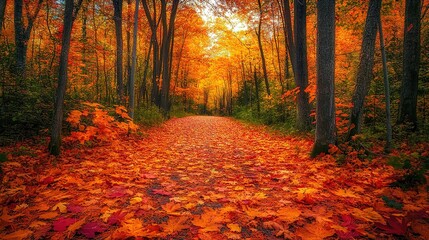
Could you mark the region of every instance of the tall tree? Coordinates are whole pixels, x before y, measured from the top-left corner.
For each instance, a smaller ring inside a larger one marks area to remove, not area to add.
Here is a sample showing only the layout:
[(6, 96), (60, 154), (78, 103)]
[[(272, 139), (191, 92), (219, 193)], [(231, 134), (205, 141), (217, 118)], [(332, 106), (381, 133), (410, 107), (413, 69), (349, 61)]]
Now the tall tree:
[(74, 20), (76, 17), (82, 3), (82, 0), (79, 0), (75, 7), (74, 0), (66, 0), (65, 3), (63, 26), (62, 42), (59, 67), (58, 82), (55, 101), (53, 119), (51, 129), (51, 134), (49, 146), (49, 152), (54, 155), (60, 155), (62, 125), (63, 117), (63, 109), (65, 92), (66, 92), (67, 81), (68, 59), (70, 47), (71, 35)]
[(306, 131), (310, 129), (311, 124), (311, 120), (310, 115), (311, 107), (309, 103), (309, 94), (305, 91), (308, 85), (307, 47), (306, 36), (306, 0), (295, 0), (294, 3), (295, 16), (294, 17), (294, 30), (295, 53), (296, 60), (295, 61), (296, 68), (295, 73), (295, 83), (298, 88), (299, 86), (299, 91), (297, 95), (297, 106), (298, 114), (297, 123), (298, 129)]
[(267, 72), (266, 61), (264, 53), (264, 51), (262, 43), (262, 26), (263, 10), (261, 0), (258, 0), (259, 19), (258, 23), (258, 27), (256, 31), (256, 33), (258, 41), (258, 45), (260, 53), (260, 55), (262, 63), (262, 67), (264, 79), (265, 84), (267, 93), (269, 95), (271, 95), (270, 90), (268, 76)]
[(173, 0), (172, 6), (168, 22), (167, 19), (168, 19), (167, 12), (167, 0), (161, 0), (161, 20), (163, 37), (162, 42), (161, 48), (162, 60), (162, 76), (161, 99), (161, 104), (160, 106), (163, 112), (164, 116), (168, 117), (170, 105), (169, 97), (170, 87), (171, 73), (172, 55), (171, 48), (173, 47), (172, 45), (175, 20), (177, 13), (178, 5), (180, 0)]
[(4, 17), (7, 3), (7, 0), (0, 0), (0, 36), (3, 28), (4, 21)]
[(151, 100), (155, 105), (160, 106), (159, 95), (159, 85), (160, 69), (161, 65), (159, 51), (159, 43), (157, 31), (158, 31), (158, 18), (156, 4), (155, 0), (152, 1), (153, 9), (153, 15), (151, 14), (147, 0), (143, 0), (142, 3), (146, 17), (149, 23), (151, 30), (151, 43), (153, 47), (152, 68), (152, 81)]
[(403, 73), (399, 111), (398, 123), (404, 123), (408, 122), (412, 124), (413, 130), (417, 130), (418, 125), (417, 122), (417, 96), (419, 75), (420, 59), (420, 36), (421, 14), (421, 0), (406, 0), (405, 18), (404, 25), (403, 59)]
[(350, 128), (347, 136), (347, 140), (350, 140), (352, 136), (360, 132), (362, 123), (364, 103), (369, 90), (370, 84), (373, 78), (374, 54), (375, 44), (378, 28), (378, 23), (380, 16), (381, 0), (370, 0), (363, 34), (363, 37), (360, 54), (360, 60), (356, 77), (356, 82), (353, 97), (353, 106), (350, 119)]
[(113, 0), (114, 12), (115, 33), (116, 37), (116, 77), (117, 91), (118, 103), (123, 103), (124, 92), (123, 75), (123, 46), (122, 23), (122, 12), (123, 1), (121, 0)]
[(24, 3), (23, 0), (14, 0), (14, 17), (15, 39), (15, 60), (16, 58), (15, 74), (21, 77), (24, 76), (25, 71), (26, 67), (26, 58), (28, 42), (29, 41), (33, 26), (34, 26), (34, 22), (40, 11), (43, 1), (44, 0), (38, 0), (37, 4), (33, 13), (28, 12), (26, 17), (27, 21), (27, 27), (24, 23), (23, 12), (23, 7)]
[(135, 7), (134, 19), (133, 38), (132, 55), (131, 72), (129, 86), (130, 84), (129, 101), (129, 114), (131, 118), (134, 118), (134, 114), (135, 96), (134, 98), (135, 92), (135, 78), (136, 72), (137, 52), (137, 41), (138, 21), (139, 1), (140, 0), (136, 0)]
[(335, 106), (334, 82), (335, 70), (335, 0), (319, 0), (317, 3), (317, 73), (316, 114), (316, 126), (315, 141), (311, 155), (313, 157), (314, 157), (321, 153), (327, 153), (331, 144), (335, 144), (336, 140)]

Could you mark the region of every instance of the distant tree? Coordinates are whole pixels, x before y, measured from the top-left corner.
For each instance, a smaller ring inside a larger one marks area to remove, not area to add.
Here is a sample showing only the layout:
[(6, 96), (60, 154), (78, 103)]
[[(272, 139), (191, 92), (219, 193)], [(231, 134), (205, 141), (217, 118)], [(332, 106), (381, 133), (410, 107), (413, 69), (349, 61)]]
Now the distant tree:
[(413, 130), (417, 130), (418, 125), (417, 122), (417, 96), (419, 75), (420, 59), (420, 47), (421, 4), (421, 0), (406, 0), (405, 18), (404, 25), (403, 59), (403, 73), (399, 111), (399, 116), (397, 121), (399, 124), (408, 122), (412, 124)]
[(34, 13), (27, 12), (26, 20), (27, 24), (26, 27), (24, 23), (23, 12), (23, 4), (24, 4), (23, 0), (14, 0), (14, 17), (15, 39), (15, 60), (16, 58), (15, 67), (15, 74), (21, 77), (25, 74), (26, 64), (26, 57), (28, 44), (34, 23), (35, 20), (38, 15), (42, 5), (43, 0), (38, 0), (37, 4), (33, 12)]
[(49, 146), (49, 152), (54, 155), (59, 155), (61, 151), (61, 138), (63, 115), (63, 108), (67, 82), (68, 59), (70, 47), (71, 35), (73, 23), (76, 16), (79, 10), (83, 0), (79, 0), (75, 7), (74, 0), (65, 0), (65, 6), (63, 24), (62, 45), (61, 49), (59, 69), (58, 82), (55, 101), (53, 118), (51, 130), (51, 136)]
[(321, 153), (328, 153), (330, 144), (335, 144), (336, 140), (335, 103), (334, 85), (335, 67), (335, 0), (319, 0), (317, 3), (317, 82), (317, 88), (316, 99), (317, 103), (316, 108), (316, 124), (315, 141), (311, 155), (313, 157), (314, 157)]
[(378, 27), (378, 23), (380, 16), (381, 0), (370, 0), (364, 29), (360, 55), (360, 60), (356, 76), (356, 82), (353, 97), (353, 106), (350, 121), (350, 126), (347, 138), (347, 140), (350, 140), (352, 136), (360, 132), (362, 123), (364, 103), (369, 90), (369, 87), (373, 77), (374, 55), (375, 43)]

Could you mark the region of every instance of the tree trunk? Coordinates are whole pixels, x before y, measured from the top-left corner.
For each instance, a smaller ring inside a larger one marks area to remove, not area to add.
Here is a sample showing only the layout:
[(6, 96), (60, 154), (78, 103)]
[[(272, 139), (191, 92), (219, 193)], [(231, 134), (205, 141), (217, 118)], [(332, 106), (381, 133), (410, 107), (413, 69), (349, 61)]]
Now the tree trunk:
[(263, 12), (262, 7), (261, 0), (258, 0), (259, 16), (258, 30), (256, 32), (257, 37), (258, 41), (258, 47), (259, 47), (262, 64), (264, 79), (265, 84), (267, 93), (267, 95), (271, 95), (270, 90), (267, 72), (266, 61), (262, 44), (262, 20)]
[(317, 88), (316, 99), (317, 103), (316, 108), (316, 126), (315, 141), (311, 155), (313, 158), (321, 153), (328, 153), (330, 145), (336, 143), (335, 105), (334, 88), (335, 64), (335, 0), (319, 0), (317, 3), (317, 82)]
[(121, 0), (113, 0), (114, 12), (115, 33), (116, 37), (116, 78), (118, 103), (123, 105), (124, 96), (123, 73), (123, 46), (122, 23), (122, 11), (123, 1)]
[(382, 54), (383, 69), (384, 83), (385, 94), (386, 116), (386, 140), (385, 151), (386, 153), (390, 153), (392, 144), (392, 131), (391, 120), (390, 99), (390, 91), (388, 75), (387, 64), (384, 40), (381, 21), (381, 17), (379, 15), (378, 24), (380, 42), (380, 46)]
[(160, 65), (159, 52), (159, 46), (157, 34), (158, 25), (157, 20), (156, 2), (153, 0), (152, 2), (154, 10), (153, 11), (153, 16), (151, 15), (147, 1), (142, 1), (142, 3), (146, 17), (149, 23), (151, 30), (151, 42), (153, 46), (153, 55), (152, 62), (153, 66), (152, 73), (152, 83), (151, 98), (151, 102), (155, 104), (156, 106), (160, 106), (159, 95), (159, 69)]
[(1, 34), (3, 29), (4, 19), (5, 12), (7, 3), (7, 0), (0, 0), (0, 36)]
[(346, 141), (350, 141), (351, 137), (360, 132), (362, 123), (363, 113), (365, 99), (368, 93), (371, 82), (373, 78), (374, 54), (376, 35), (377, 37), (378, 23), (378, 19), (380, 18), (381, 0), (370, 0), (367, 14), (360, 55), (360, 60), (356, 77), (356, 83), (353, 98), (353, 106), (350, 118), (350, 126)]
[(260, 107), (259, 90), (259, 83), (256, 70), (256, 67), (254, 67), (254, 76), (255, 90), (255, 94), (257, 105), (257, 112), (259, 116), (260, 111)]
[(406, 0), (404, 34), (403, 51), (403, 73), (399, 111), (398, 124), (410, 122), (412, 125), (412, 130), (416, 131), (418, 126), (417, 121), (417, 97), (419, 73), (420, 61), (420, 32), (421, 0)]
[(137, 55), (137, 41), (138, 21), (138, 16), (139, 2), (140, 1), (136, 0), (135, 7), (134, 21), (133, 36), (132, 57), (130, 81), (129, 82), (130, 89), (129, 96), (129, 115), (133, 120), (134, 116), (135, 94), (135, 86), (134, 88), (135, 82), (136, 69)]
[(311, 107), (309, 103), (309, 94), (305, 91), (308, 85), (307, 47), (306, 36), (306, 0), (300, 1), (294, 1), (294, 8), (295, 12), (294, 23), (294, 36), (296, 51), (296, 56), (295, 65), (296, 63), (295, 80), (296, 86), (299, 87), (299, 91), (297, 95), (297, 109), (298, 113), (297, 120), (297, 125), (298, 129), (302, 131), (306, 131), (310, 130), (311, 124), (311, 120), (310, 115)]
[(168, 25), (167, 24), (167, 15), (166, 4), (167, 6), (166, 0), (161, 0), (162, 9), (161, 12), (161, 20), (163, 29), (163, 33), (162, 50), (161, 48), (162, 56), (162, 75), (161, 98), (161, 108), (165, 117), (169, 117), (170, 102), (169, 99), (170, 83), (171, 71), (170, 64), (172, 64), (170, 52), (172, 37), (173, 39), (173, 34), (174, 24), (178, 8), (179, 0), (173, 0), (173, 4)]
[(290, 6), (289, 0), (285, 0), (281, 3), (283, 3), (284, 15), (284, 32), (286, 40), (286, 47), (289, 53), (290, 59), (291, 59), (292, 69), (294, 73), (296, 72), (295, 67), (296, 67), (295, 60), (296, 60), (295, 53), (295, 48), (292, 31), (291, 15)]
[[(55, 101), (54, 112), (51, 130), (51, 136), (49, 146), (49, 152), (54, 155), (60, 155), (61, 139), (61, 135), (63, 115), (63, 110), (64, 98), (66, 90), (67, 80), (67, 75), (68, 59), (70, 47), (71, 35), (73, 22), (74, 18), (73, 19), (74, 0), (66, 0), (65, 4), (64, 19), (63, 24), (62, 45), (60, 57), (59, 71), (58, 80), (58, 84), (56, 92), (56, 97)], [(79, 8), (82, 1), (80, 1), (77, 6), (75, 16), (76, 16)]]

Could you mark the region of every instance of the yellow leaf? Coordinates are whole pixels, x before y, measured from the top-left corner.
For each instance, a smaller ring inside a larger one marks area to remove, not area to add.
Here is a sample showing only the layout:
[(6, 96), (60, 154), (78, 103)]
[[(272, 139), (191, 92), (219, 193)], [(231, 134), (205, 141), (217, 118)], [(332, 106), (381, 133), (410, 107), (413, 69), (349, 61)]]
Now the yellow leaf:
[(242, 186), (237, 186), (233, 189), (236, 191), (240, 191), (244, 190), (244, 187)]
[(54, 206), (52, 208), (53, 212), (54, 211), (58, 209), (60, 209), (58, 210), (62, 213), (66, 213), (67, 211), (67, 206), (65, 204), (67, 203), (61, 202), (59, 203), (58, 203)]
[(44, 220), (52, 219), (58, 216), (58, 213), (56, 212), (49, 212), (42, 214), (38, 217), (41, 219), (46, 219)]
[(14, 209), (14, 211), (18, 211), (24, 209), (28, 207), (28, 204), (24, 203), (23, 204), (17, 205)]
[(137, 203), (138, 203), (142, 202), (142, 198), (140, 197), (135, 197), (131, 199), (130, 200), (130, 204), (133, 205)]
[(230, 223), (232, 224), (227, 224), (227, 227), (233, 232), (241, 232), (241, 227), (237, 224), (236, 224)]
[(28, 230), (20, 230), (6, 235), (0, 236), (1, 239), (10, 240), (17, 240), (24, 239), (30, 237), (33, 233), (32, 231)]
[(262, 192), (258, 192), (252, 197), (255, 199), (263, 199), (267, 198), (266, 194)]

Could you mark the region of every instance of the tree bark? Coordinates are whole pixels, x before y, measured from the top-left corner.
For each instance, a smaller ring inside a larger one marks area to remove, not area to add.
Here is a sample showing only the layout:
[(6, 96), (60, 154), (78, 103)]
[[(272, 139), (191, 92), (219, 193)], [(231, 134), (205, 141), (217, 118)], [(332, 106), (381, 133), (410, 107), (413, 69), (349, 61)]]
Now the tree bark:
[(67, 75), (68, 59), (70, 47), (71, 35), (74, 19), (78, 12), (79, 11), (82, 0), (79, 1), (77, 5), (74, 13), (73, 14), (74, 4), (74, 0), (66, 0), (65, 5), (64, 17), (63, 24), (62, 45), (61, 49), (58, 80), (58, 85), (56, 91), (56, 95), (54, 108), (54, 112), (51, 130), (51, 136), (49, 146), (49, 152), (54, 155), (59, 155), (61, 151), (61, 138), (63, 114), (64, 96), (65, 96), (67, 81)]
[(258, 45), (260, 53), (262, 64), (264, 79), (265, 84), (267, 93), (269, 95), (271, 95), (270, 90), (268, 76), (267, 72), (266, 61), (262, 44), (262, 20), (263, 12), (262, 7), (261, 0), (258, 0), (259, 16), (258, 28), (256, 32), (257, 37), (258, 41)]
[(306, 37), (306, 0), (295, 0), (294, 3), (295, 16), (294, 19), (294, 37), (296, 50), (295, 54), (296, 58), (295, 63), (296, 67), (295, 76), (295, 83), (298, 88), (299, 86), (299, 91), (297, 95), (297, 109), (298, 113), (297, 118), (297, 125), (298, 129), (302, 131), (306, 131), (310, 130), (311, 124), (311, 120), (310, 115), (311, 107), (309, 101), (309, 94), (305, 91), (308, 86), (307, 46)]
[(130, 85), (129, 100), (129, 115), (133, 120), (134, 116), (135, 94), (135, 86), (134, 88), (135, 82), (136, 69), (137, 55), (137, 41), (138, 21), (139, 0), (136, 0), (135, 7), (134, 19), (133, 38), (132, 55), (131, 72), (129, 84)]
[(4, 19), (5, 12), (7, 3), (7, 0), (0, 0), (0, 36), (1, 34), (3, 29)]
[(401, 91), (398, 122), (400, 124), (408, 122), (412, 124), (412, 130), (416, 131), (418, 127), (417, 118), (417, 96), (419, 75), (420, 59), (420, 42), (421, 0), (406, 0), (405, 18), (404, 27), (403, 58), (403, 74)]
[(316, 99), (317, 103), (316, 108), (316, 126), (315, 141), (311, 155), (313, 158), (321, 153), (328, 153), (331, 144), (335, 144), (336, 140), (335, 106), (334, 87), (335, 65), (335, 0), (319, 0), (317, 3), (317, 82), (317, 88)]
[(122, 23), (122, 11), (123, 1), (121, 0), (113, 0), (114, 12), (115, 33), (116, 39), (116, 78), (118, 103), (123, 105), (124, 96), (123, 73), (123, 46)]
[(350, 118), (350, 126), (346, 141), (350, 141), (351, 137), (359, 133), (361, 130), (363, 116), (364, 102), (369, 90), (370, 85), (373, 78), (374, 54), (375, 44), (378, 27), (378, 19), (380, 18), (381, 0), (370, 0), (366, 20), (360, 54), (360, 60), (356, 77), (356, 82), (353, 97), (353, 106)]

